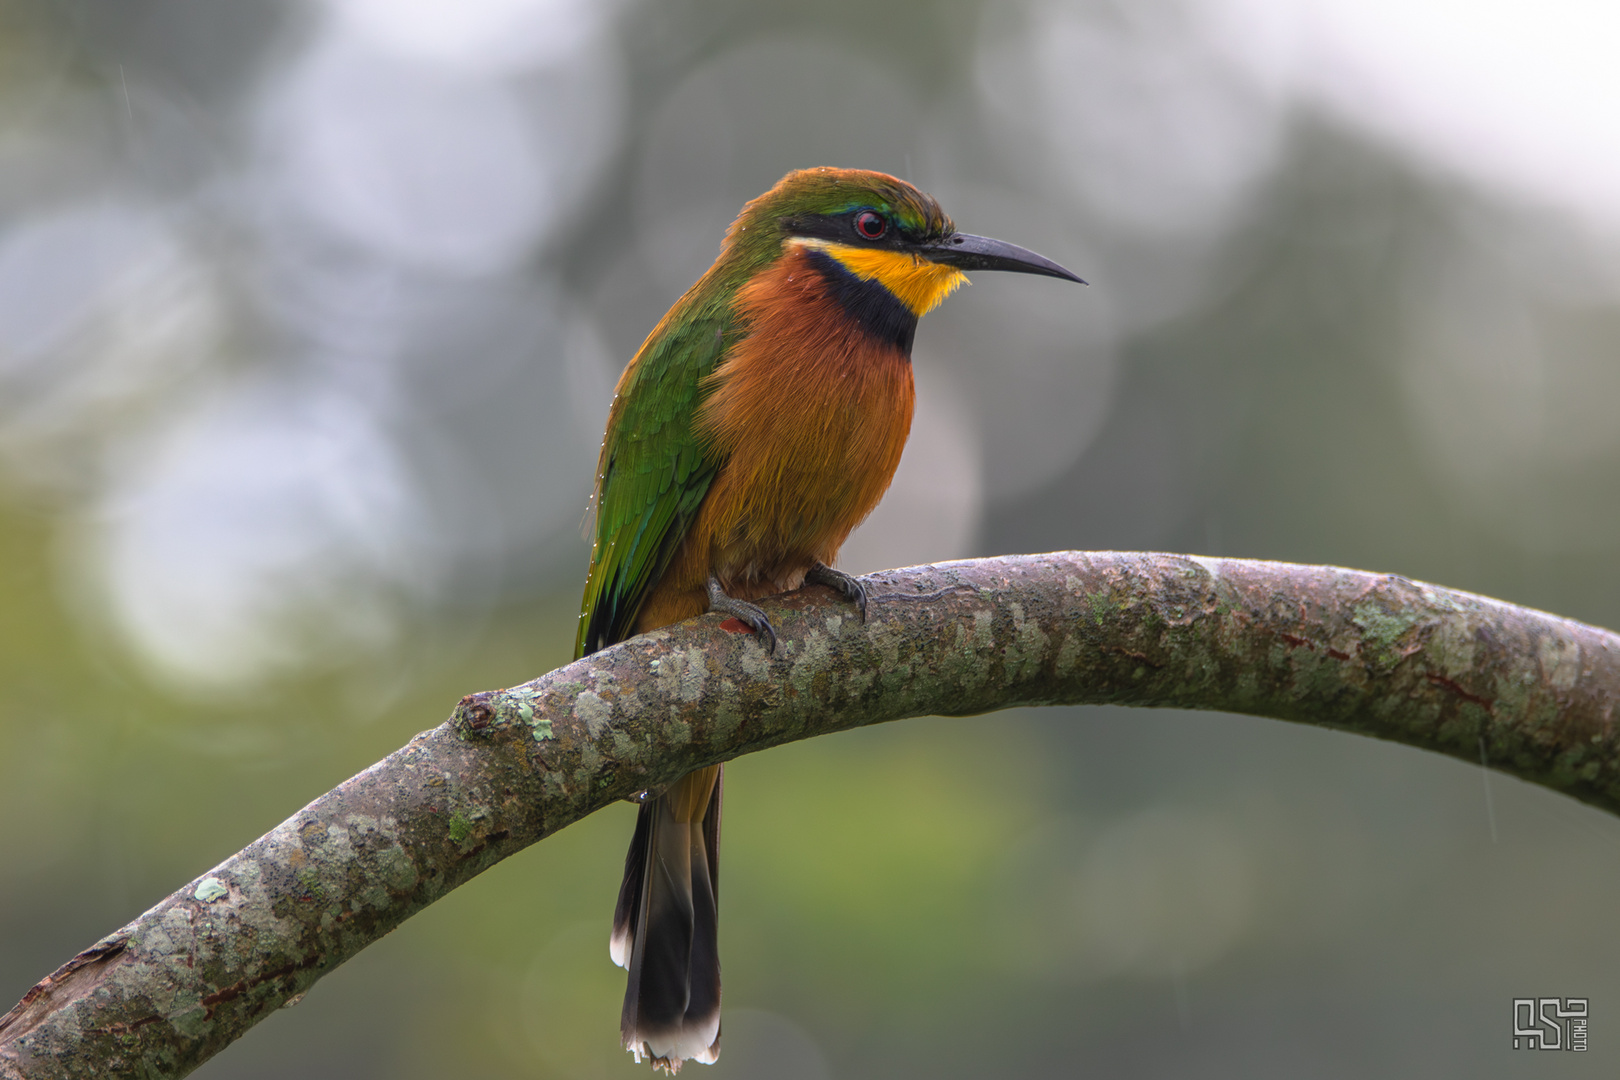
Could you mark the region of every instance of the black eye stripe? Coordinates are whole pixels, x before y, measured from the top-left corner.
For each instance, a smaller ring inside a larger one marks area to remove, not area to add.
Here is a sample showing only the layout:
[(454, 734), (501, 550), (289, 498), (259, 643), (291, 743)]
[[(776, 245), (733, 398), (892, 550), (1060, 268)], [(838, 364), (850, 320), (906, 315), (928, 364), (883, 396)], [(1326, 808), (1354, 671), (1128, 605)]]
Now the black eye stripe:
[[(808, 214), (780, 218), (778, 224), (784, 237), (827, 240), (837, 243), (857, 242), (890, 247), (903, 247), (908, 244), (924, 242), (936, 238), (936, 233), (928, 229), (910, 230), (885, 212), (866, 207), (832, 214)], [(862, 215), (871, 215), (881, 222), (882, 230), (875, 234), (862, 233), (858, 221)]]

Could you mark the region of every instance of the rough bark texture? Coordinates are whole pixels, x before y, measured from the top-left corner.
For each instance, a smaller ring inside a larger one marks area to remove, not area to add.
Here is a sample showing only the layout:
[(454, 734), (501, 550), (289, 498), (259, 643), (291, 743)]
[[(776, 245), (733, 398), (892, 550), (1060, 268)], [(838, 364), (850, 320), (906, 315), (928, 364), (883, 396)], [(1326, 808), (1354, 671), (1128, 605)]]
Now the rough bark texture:
[(1608, 810), (1620, 811), (1620, 750), (1613, 716), (1620, 693), (1620, 635), (1553, 616), (1399, 578), (1324, 567), (1153, 554), (1060, 553), (972, 561), (887, 572), (866, 579), (874, 597), (866, 624), (823, 587), (766, 602), (780, 641), (773, 657), (737, 624), (711, 616), (633, 640), (512, 689), (468, 695), (445, 723), (345, 783), (44, 979), (0, 1023), (0, 1077), (181, 1076), (400, 922), (495, 863), (603, 806), (713, 762), (818, 734), (912, 716), (974, 714), (1017, 705), (1107, 703), (1236, 711), (1354, 731), (1478, 762), (1483, 748), (1490, 765)]

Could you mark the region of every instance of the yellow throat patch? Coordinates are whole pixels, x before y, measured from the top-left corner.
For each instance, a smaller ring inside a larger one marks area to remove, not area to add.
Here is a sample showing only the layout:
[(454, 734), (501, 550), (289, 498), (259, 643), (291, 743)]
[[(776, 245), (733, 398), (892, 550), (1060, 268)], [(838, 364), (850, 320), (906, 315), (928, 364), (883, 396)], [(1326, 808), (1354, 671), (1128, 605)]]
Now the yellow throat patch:
[(927, 314), (957, 287), (969, 280), (961, 270), (905, 252), (861, 247), (817, 239), (795, 239), (794, 244), (825, 251), (858, 278), (879, 282), (917, 317)]

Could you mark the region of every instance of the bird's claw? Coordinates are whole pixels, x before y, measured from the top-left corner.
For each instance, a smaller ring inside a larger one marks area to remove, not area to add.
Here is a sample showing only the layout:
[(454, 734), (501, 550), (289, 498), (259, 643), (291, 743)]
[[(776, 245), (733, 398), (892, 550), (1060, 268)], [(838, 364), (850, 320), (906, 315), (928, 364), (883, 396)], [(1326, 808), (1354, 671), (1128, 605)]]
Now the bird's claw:
[(857, 578), (816, 561), (805, 575), (805, 583), (825, 585), (837, 591), (847, 600), (852, 602), (857, 606), (862, 622), (866, 622), (868, 595), (864, 582)]
[(708, 583), (709, 610), (733, 617), (749, 626), (761, 643), (768, 655), (774, 655), (776, 644), (776, 634), (764, 611), (756, 605), (732, 597), (724, 592), (717, 578), (711, 576)]

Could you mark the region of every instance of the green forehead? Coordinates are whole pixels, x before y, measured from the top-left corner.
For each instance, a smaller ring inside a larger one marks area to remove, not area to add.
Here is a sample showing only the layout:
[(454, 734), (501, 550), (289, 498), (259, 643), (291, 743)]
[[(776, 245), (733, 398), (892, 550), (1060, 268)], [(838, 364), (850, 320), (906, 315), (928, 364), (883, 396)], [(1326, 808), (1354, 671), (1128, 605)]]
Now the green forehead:
[(907, 231), (926, 232), (931, 225), (937, 226), (942, 218), (937, 206), (929, 207), (914, 199), (900, 199), (884, 198), (874, 192), (871, 197), (846, 202), (838, 208), (827, 212), (836, 215), (869, 208), (885, 214)]
[(770, 191), (751, 204), (749, 209), (772, 215), (797, 216), (806, 214), (836, 216), (870, 207), (889, 216), (904, 230), (923, 234), (937, 234), (951, 230), (951, 223), (933, 198), (901, 180), (886, 174), (862, 170), (815, 169), (791, 173)]
[(933, 198), (899, 181), (886, 178), (865, 183), (845, 182), (807, 191), (809, 205), (805, 208), (813, 212), (833, 216), (868, 208), (884, 213), (905, 227), (922, 230), (941, 224), (945, 217)]

